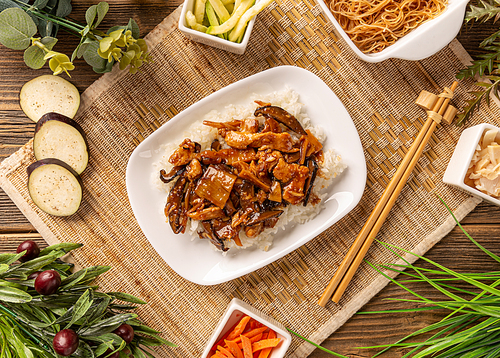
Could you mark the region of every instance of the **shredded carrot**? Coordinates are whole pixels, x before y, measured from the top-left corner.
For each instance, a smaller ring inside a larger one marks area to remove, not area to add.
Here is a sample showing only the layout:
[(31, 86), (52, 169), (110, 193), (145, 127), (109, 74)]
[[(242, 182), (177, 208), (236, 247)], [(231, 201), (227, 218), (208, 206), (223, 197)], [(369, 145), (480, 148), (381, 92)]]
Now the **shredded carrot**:
[(262, 340), (252, 344), (252, 348), (253, 352), (266, 348), (272, 347), (276, 347), (280, 342), (280, 338), (273, 338), (275, 339), (270, 339)]
[[(251, 341), (249, 342), (254, 343), (262, 339), (263, 334), (261, 333), (259, 334), (258, 335), (248, 339)], [(242, 347), (242, 343), (238, 343), (238, 345), (241, 349)]]
[[(265, 348), (261, 350), (259, 355), (258, 358), (268, 358), (269, 355), (273, 348), (271, 347), (267, 348)], [(268, 337), (270, 339), (276, 338), (276, 334), (274, 331), (270, 330)]]
[(223, 344), (225, 340), (229, 335), (235, 328), (239, 322), (235, 324), (234, 323), (233, 327), (224, 334), (221, 339), (214, 344), (211, 350), (215, 352), (216, 351), (216, 347)]
[[(247, 338), (251, 338), (258, 335), (262, 333), (268, 329), (267, 327), (260, 327), (262, 328), (257, 328), (250, 331), (246, 333), (241, 334)], [(237, 343), (241, 342), (241, 338), (239, 337), (233, 340), (233, 341)]]
[(253, 358), (252, 351), (252, 343), (249, 338), (245, 337), (246, 336), (241, 335), (242, 344), (243, 348), (244, 358)]
[(228, 347), (234, 356), (236, 358), (244, 358), (243, 355), (243, 354), (240, 349), (236, 343), (232, 341), (226, 340), (225, 342)]
[(217, 348), (219, 351), (226, 355), (227, 358), (234, 358), (233, 354), (230, 351), (223, 347), (219, 345)]
[(245, 329), (246, 325), (247, 325), (251, 318), (250, 316), (246, 316), (242, 318), (238, 324), (231, 333), (227, 336), (227, 340), (233, 340), (238, 337), (240, 336)]
[(226, 358), (226, 356), (221, 354), (220, 352), (216, 352), (211, 358)]

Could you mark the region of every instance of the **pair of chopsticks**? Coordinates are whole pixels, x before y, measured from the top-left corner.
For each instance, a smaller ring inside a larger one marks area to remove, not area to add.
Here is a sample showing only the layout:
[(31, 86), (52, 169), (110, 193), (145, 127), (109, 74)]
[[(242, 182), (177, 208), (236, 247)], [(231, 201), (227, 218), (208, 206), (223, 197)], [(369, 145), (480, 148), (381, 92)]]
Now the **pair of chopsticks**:
[(448, 124), (452, 122), (458, 110), (449, 104), (458, 83), (455, 81), (450, 88), (444, 88), (444, 92), (437, 96), (426, 91), (422, 91), (415, 103), (427, 111), (427, 119), (414, 142), (401, 163), (359, 234), (325, 290), (317, 304), (324, 307), (331, 296), (334, 302), (338, 303), (343, 294), (366, 254), (369, 248), (379, 231), (407, 181), (437, 125), (443, 120)]

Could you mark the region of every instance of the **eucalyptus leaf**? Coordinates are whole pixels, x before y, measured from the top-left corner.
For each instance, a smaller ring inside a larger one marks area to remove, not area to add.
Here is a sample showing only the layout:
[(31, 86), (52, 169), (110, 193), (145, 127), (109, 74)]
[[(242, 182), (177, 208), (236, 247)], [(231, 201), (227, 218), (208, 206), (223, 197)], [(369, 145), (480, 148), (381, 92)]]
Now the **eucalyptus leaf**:
[(97, 5), (93, 5), (89, 7), (86, 12), (85, 17), (87, 24), (90, 28), (93, 28), (94, 21), (97, 15)]
[(19, 8), (14, 7), (3, 10), (0, 14), (0, 43), (11, 49), (18, 50), (24, 50), (31, 44), (31, 37), (35, 35), (37, 31), (35, 22), (32, 19), (26, 12)]
[(22, 10), (14, 7), (12, 8), (6, 9), (0, 12), (0, 41), (4, 46), (14, 50), (24, 50), (30, 45), (31, 39), (36, 33), (36, 25), (29, 15)]
[(126, 302), (137, 304), (146, 304), (146, 302), (130, 294), (119, 292), (109, 292), (108, 294), (115, 297), (117, 299)]
[(45, 8), (49, 1), (50, 0), (35, 0), (33, 4), (33, 8), (34, 7), (38, 9), (41, 10)]
[(99, 42), (96, 41), (89, 44), (83, 53), (83, 57), (86, 62), (91, 66), (95, 68), (105, 68), (107, 60), (102, 58), (98, 55), (97, 51), (99, 47)]
[(15, 7), (20, 8), (20, 5), (11, 0), (0, 0), (0, 12), (8, 8), (13, 8)]
[(109, 35), (112, 31), (113, 32), (117, 30), (121, 30), (121, 29), (125, 30), (128, 28), (125, 26), (114, 26), (110, 28), (109, 28), (107, 32), (105, 32)]
[[(33, 69), (38, 69), (44, 66), (46, 62), (44, 58), (46, 52), (37, 46), (31, 45), (24, 53), (24, 60), (27, 66)], [(40, 41), (47, 49), (51, 50), (58, 41), (56, 38), (50, 37), (43, 37)]]
[(103, 68), (101, 68), (93, 67), (94, 72), (99, 73), (104, 73), (111, 72), (114, 64), (114, 60), (111, 62), (107, 62), (105, 67)]
[(109, 4), (105, 2), (101, 2), (97, 4), (97, 20), (94, 25), (94, 28), (96, 28), (102, 21), (107, 13), (109, 9)]
[(32, 296), (26, 292), (23, 291), (13, 287), (4, 286), (0, 286), (0, 300), (2, 301), (14, 303), (24, 303), (28, 302), (32, 300)]
[(56, 16), (60, 17), (64, 17), (68, 16), (71, 13), (72, 9), (71, 0), (59, 0), (56, 12)]
[(133, 38), (135, 39), (139, 39), (140, 33), (140, 29), (138, 25), (134, 19), (130, 18), (127, 27), (128, 30), (131, 30)]

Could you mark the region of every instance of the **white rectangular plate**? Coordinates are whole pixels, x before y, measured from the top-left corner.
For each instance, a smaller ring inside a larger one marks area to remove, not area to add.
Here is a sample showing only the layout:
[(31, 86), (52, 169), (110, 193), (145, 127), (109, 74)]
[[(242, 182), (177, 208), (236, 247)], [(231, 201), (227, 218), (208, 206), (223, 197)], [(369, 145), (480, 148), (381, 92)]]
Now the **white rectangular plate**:
[[(180, 113), (153, 133), (136, 148), (129, 159), (126, 176), (126, 182), (129, 199), (136, 218), (145, 235), (155, 249), (171, 268), (183, 277), (198, 284), (211, 285), (222, 283), (249, 273), (274, 261), (303, 245), (338, 221), (357, 205), (363, 193), (366, 181), (366, 166), (362, 147), (358, 134), (350, 116), (338, 98), (322, 80), (307, 70), (290, 66), (282, 66), (267, 70), (232, 84), (201, 100)], [(282, 90), (287, 86), (298, 93), (300, 102), (304, 104), (303, 108), (313, 124), (322, 126), (326, 134), (325, 149), (334, 148), (348, 167), (327, 189), (326, 205), (318, 216), (302, 225), (288, 226), (276, 234), (271, 248), (266, 252), (253, 248), (238, 250), (231, 249), (226, 256), (212, 249), (208, 240), (192, 239), (188, 234), (174, 234), (166, 220), (162, 210), (167, 195), (159, 191), (151, 182), (154, 168), (153, 163), (158, 162), (163, 154), (159, 147), (168, 142), (180, 143), (183, 139), (182, 134), (191, 124), (200, 119), (212, 110), (222, 111), (228, 104), (249, 104), (252, 93), (263, 94)]]

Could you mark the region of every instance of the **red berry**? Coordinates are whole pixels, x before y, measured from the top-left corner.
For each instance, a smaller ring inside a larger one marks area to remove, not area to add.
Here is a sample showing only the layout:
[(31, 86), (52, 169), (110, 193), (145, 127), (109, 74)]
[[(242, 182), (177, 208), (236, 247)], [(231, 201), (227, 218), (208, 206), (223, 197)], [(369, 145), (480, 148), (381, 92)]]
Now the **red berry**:
[(29, 280), (34, 279), (36, 279), (41, 272), (42, 271), (37, 271), (35, 272), (34, 272), (28, 276), (28, 278)]
[(101, 358), (118, 358), (119, 356), (119, 352), (116, 352), (111, 355), (108, 355), (113, 351), (109, 349), (105, 352), (105, 353), (98, 357)]
[(114, 333), (120, 337), (128, 344), (131, 342), (134, 336), (134, 329), (129, 324), (123, 323), (125, 324), (121, 324), (115, 331), (112, 332)]
[(23, 242), (18, 246), (16, 251), (18, 254), (26, 250), (26, 253), (19, 259), (21, 262), (25, 262), (33, 259), (38, 257), (40, 252), (40, 250), (38, 246), (35, 241), (29, 240), (27, 240)]
[(40, 273), (36, 278), (34, 283), (35, 289), (39, 294), (44, 295), (50, 295), (55, 293), (61, 284), (61, 280), (60, 276), (58, 272), (54, 270), (48, 270)]
[(72, 354), (77, 350), (79, 343), (79, 338), (77, 334), (73, 330), (69, 329), (63, 329), (56, 334), (53, 340), (53, 345), (54, 351), (58, 354), (62, 356), (68, 356)]

